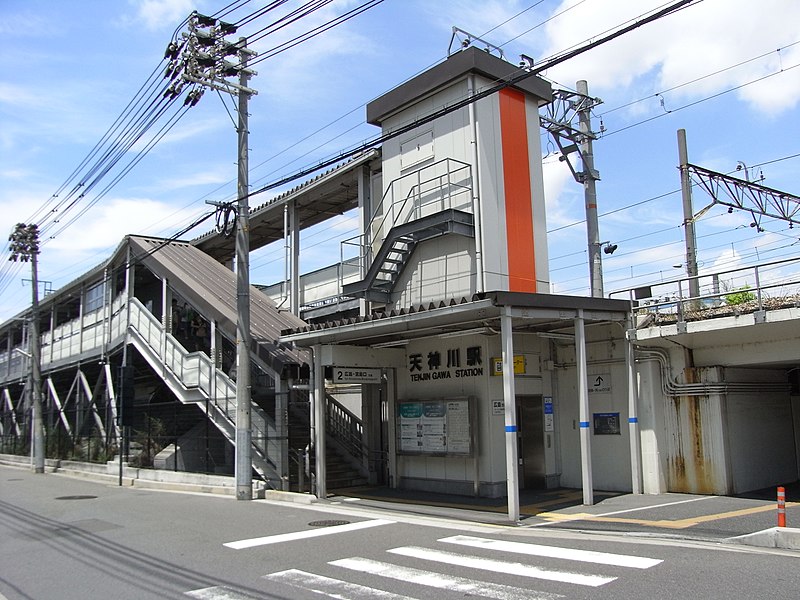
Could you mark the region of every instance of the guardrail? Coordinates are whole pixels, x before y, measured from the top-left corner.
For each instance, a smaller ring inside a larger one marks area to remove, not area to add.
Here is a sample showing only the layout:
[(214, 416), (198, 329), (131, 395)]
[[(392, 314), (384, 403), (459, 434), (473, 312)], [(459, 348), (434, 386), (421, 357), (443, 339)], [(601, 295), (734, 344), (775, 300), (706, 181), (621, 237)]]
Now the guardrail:
[[(612, 291), (608, 297), (625, 296), (632, 301), (634, 315), (640, 318), (651, 315), (660, 319), (680, 322), (746, 313), (760, 313), (766, 310), (796, 306), (800, 306), (800, 258), (791, 258), (772, 262), (701, 274), (697, 276), (680, 278)], [(699, 293), (693, 295), (690, 291), (695, 285)]]

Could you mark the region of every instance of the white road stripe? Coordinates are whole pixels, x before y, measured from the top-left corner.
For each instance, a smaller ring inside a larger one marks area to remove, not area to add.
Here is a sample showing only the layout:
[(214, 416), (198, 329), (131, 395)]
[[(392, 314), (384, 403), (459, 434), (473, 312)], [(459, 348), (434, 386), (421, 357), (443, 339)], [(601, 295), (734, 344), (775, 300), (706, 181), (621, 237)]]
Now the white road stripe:
[(641, 569), (646, 569), (662, 563), (664, 560), (643, 557), (583, 550), (541, 545), (481, 538), (472, 536), (458, 535), (437, 540), (441, 542), (504, 552), (516, 553), (525, 555), (564, 559), (568, 560)]
[(590, 575), (573, 572), (546, 569), (519, 563), (488, 559), (417, 547), (401, 547), (387, 550), (391, 553), (453, 565), (485, 570), (513, 575), (595, 587), (614, 581), (616, 577), (597, 575)]
[[(560, 524), (578, 520), (588, 520), (616, 515), (648, 510), (712, 499), (718, 498), (715, 496), (704, 496), (655, 505), (644, 506), (628, 509), (596, 514), (589, 514), (583, 513), (575, 515), (570, 515), (567, 513), (563, 513), (566, 518), (560, 519), (555, 523)], [(548, 526), (554, 524), (552, 521), (545, 521), (540, 523), (536, 523), (529, 526), (530, 528)]]
[(476, 595), (497, 600), (555, 600), (564, 596), (558, 594), (543, 592), (506, 585), (480, 581), (412, 568), (405, 567), (359, 557), (354, 557), (329, 562), (329, 564), (364, 573), (374, 574), (392, 579), (440, 589), (450, 590), (470, 595)]
[(240, 593), (222, 586), (216, 586), (185, 592), (185, 595), (201, 600), (259, 600), (256, 597)]
[(295, 569), (292, 569), (262, 576), (266, 579), (289, 585), (293, 587), (310, 591), (343, 600), (353, 600), (377, 598), (385, 600), (414, 600), (413, 598), (378, 589), (315, 574)]
[(225, 543), (223, 545), (229, 548), (236, 549), (242, 549), (285, 542), (305, 539), (354, 531), (394, 523), (394, 521), (377, 519), (376, 520), (366, 521), (302, 531), (263, 537), (248, 539)]

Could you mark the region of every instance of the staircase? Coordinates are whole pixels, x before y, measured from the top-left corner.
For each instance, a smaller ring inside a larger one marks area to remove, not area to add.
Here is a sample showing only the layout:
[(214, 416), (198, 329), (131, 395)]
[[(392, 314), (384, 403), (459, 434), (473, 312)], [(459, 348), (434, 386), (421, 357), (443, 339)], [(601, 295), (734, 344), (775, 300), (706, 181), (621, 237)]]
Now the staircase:
[[(129, 329), (131, 342), (180, 402), (187, 404), (195, 404), (206, 413), (207, 417), (231, 443), (235, 444), (236, 400), (236, 383), (215, 366), (207, 355), (201, 352), (189, 352), (170, 334), (165, 332), (160, 322), (137, 299), (131, 298), (129, 305)], [(251, 401), (252, 464), (259, 476), (273, 489), (282, 489), (281, 467), (272, 458), (281, 456), (280, 447), (274, 420), (256, 404)]]
[(438, 213), (405, 223), (392, 228), (382, 244), (364, 279), (360, 281), (343, 285), (343, 292), (346, 296), (361, 297), (373, 302), (389, 303), (396, 284), (416, 246), (423, 241), (448, 234), (456, 234), (474, 238), (474, 223), (473, 214), (454, 209), (448, 209)]
[[(471, 168), (469, 164), (447, 158), (392, 181), (365, 231), (369, 233), (342, 242), (342, 263), (357, 263), (365, 277), (360, 281), (346, 283), (340, 280), (343, 295), (388, 304), (396, 285), (417, 245), (423, 241), (450, 234), (475, 237), (474, 215), (464, 210), (472, 206)], [(353, 246), (357, 247), (357, 258), (344, 260), (347, 249)], [(392, 199), (397, 196), (402, 196), (404, 188), (409, 190), (400, 202)], [(377, 251), (373, 249), (382, 238), (381, 244)]]
[[(326, 485), (328, 489), (338, 489), (366, 485), (368, 481), (363, 459), (364, 454), (360, 420), (332, 397), (326, 394)], [(290, 489), (297, 491), (309, 491), (311, 487), (311, 474), (315, 473), (315, 458), (310, 442), (310, 404), (307, 399), (291, 403), (289, 409), (289, 440), (290, 452), (295, 458), (290, 469)], [(298, 460), (303, 461), (305, 449), (308, 449), (308, 473), (303, 475), (303, 484), (301, 487), (298, 469)]]

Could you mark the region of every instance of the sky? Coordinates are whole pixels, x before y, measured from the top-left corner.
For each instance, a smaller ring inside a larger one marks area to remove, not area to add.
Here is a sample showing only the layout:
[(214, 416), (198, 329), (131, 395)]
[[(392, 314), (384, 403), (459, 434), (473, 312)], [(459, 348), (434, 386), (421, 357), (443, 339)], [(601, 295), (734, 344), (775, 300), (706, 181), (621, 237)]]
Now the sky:
[[(684, 248), (676, 131), (686, 129), (690, 163), (761, 183), (800, 197), (800, 2), (791, 0), (727, 0), (702, 0), (683, 10), (543, 72), (555, 88), (574, 91), (577, 80), (587, 80), (590, 95), (603, 100), (592, 112), (593, 128), (602, 132), (594, 144), (600, 238), (618, 246), (613, 255), (603, 255), (605, 294), (647, 282), (669, 281), (683, 274)], [(250, 182), (260, 187), (379, 134), (365, 122), (365, 103), (446, 58), (455, 26), (503, 49), (506, 60), (516, 64), (523, 53), (537, 62), (600, 35), (668, 2), (661, 0), (387, 0), (313, 39), (258, 63), (250, 86), (259, 92), (250, 102)], [(0, 0), (0, 55), (5, 66), (0, 81), (0, 232), (11, 232), (17, 222), (30, 222), (72, 175), (162, 62), (166, 46), (192, 10), (214, 15), (230, 3), (221, 0)], [(54, 291), (107, 259), (126, 234), (170, 236), (210, 210), (208, 202), (235, 199), (236, 138), (232, 100), (209, 90), (122, 179), (105, 189), (117, 173), (111, 172), (94, 191), (106, 190), (90, 208), (91, 194), (80, 200), (86, 213), (70, 225), (60, 221), (43, 236), (38, 278)], [(584, 194), (544, 133), (542, 139), (551, 286), (553, 293), (589, 295)], [(755, 229), (751, 214), (714, 205), (696, 221), (700, 272), (712, 272), (800, 256), (800, 229), (767, 217)], [(327, 266), (338, 253), (338, 241), (355, 233), (355, 218), (349, 216), (302, 234), (301, 271)], [(30, 271), (4, 262), (0, 287), (0, 320), (11, 318), (31, 304)], [(335, 0), (291, 27), (249, 44), (262, 54), (279, 43), (360, 5), (362, 0)], [(282, 247), (267, 247), (251, 255), (252, 283), (271, 284), (283, 278)], [(237, 35), (249, 36), (301, 3), (295, 0), (242, 27)], [(225, 20), (240, 19), (268, 4), (254, 0)], [(710, 203), (710, 197), (695, 189), (695, 213)], [(209, 221), (183, 236), (188, 240), (212, 229)], [(733, 289), (747, 280), (730, 275), (722, 281)], [(271, 195), (251, 198), (251, 207), (265, 203)], [(788, 267), (780, 266), (773, 274), (789, 277)]]

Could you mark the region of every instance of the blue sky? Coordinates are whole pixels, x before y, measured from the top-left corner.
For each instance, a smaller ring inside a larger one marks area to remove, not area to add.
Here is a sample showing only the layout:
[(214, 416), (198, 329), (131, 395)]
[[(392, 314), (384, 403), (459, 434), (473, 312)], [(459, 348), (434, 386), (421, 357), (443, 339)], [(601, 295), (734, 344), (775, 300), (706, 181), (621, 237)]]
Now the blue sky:
[[(793, 0), (737, 0), (707, 0), (545, 72), (556, 88), (574, 89), (576, 80), (587, 79), (591, 95), (604, 99), (593, 115), (595, 128), (606, 128), (594, 147), (601, 238), (619, 245), (614, 255), (603, 257), (606, 293), (648, 279), (677, 277), (683, 256), (676, 130), (686, 128), (690, 162), (721, 172), (734, 172), (739, 160), (748, 166), (751, 177), (763, 175), (765, 185), (799, 195), (800, 147), (800, 3)], [(377, 129), (365, 124), (365, 103), (446, 57), (454, 25), (501, 47), (514, 64), (523, 53), (539, 61), (668, 2), (659, 0), (506, 0), (386, 0), (373, 9), (308, 42), (259, 64), (251, 86), (259, 91), (250, 106), (251, 184), (263, 185), (377, 134)], [(0, 82), (0, 231), (8, 232), (46, 202), (86, 156), (160, 62), (174, 30), (192, 10), (211, 15), (229, 3), (209, 0), (4, 0), (0, 5), (0, 53), (6, 66)], [(229, 102), (209, 92), (122, 181), (74, 224), (43, 244), (39, 275), (56, 289), (103, 261), (127, 233), (168, 236), (208, 210), (205, 200), (226, 201), (235, 197), (236, 137)], [(583, 192), (543, 135), (552, 291), (585, 296), (589, 292)], [(798, 256), (800, 229), (766, 219), (761, 234), (749, 226), (752, 216), (713, 207), (697, 222), (700, 267), (705, 270)], [(346, 218), (304, 236), (301, 268), (307, 270), (327, 265), (338, 252), (336, 241), (353, 233), (354, 220)], [(0, 292), (0, 319), (11, 317), (30, 304), (29, 272), (23, 270)], [(268, 248), (252, 256), (252, 282), (271, 284), (283, 277), (282, 248)], [(257, 52), (361, 3), (337, 0), (301, 22), (295, 30), (266, 38), (252, 46)], [(240, 33), (247, 36), (270, 18), (243, 27)], [(695, 209), (705, 206), (709, 199), (696, 191)], [(252, 1), (237, 17), (266, 4)], [(267, 194), (250, 202), (256, 206), (268, 200)], [(208, 231), (203, 225), (187, 238)]]

